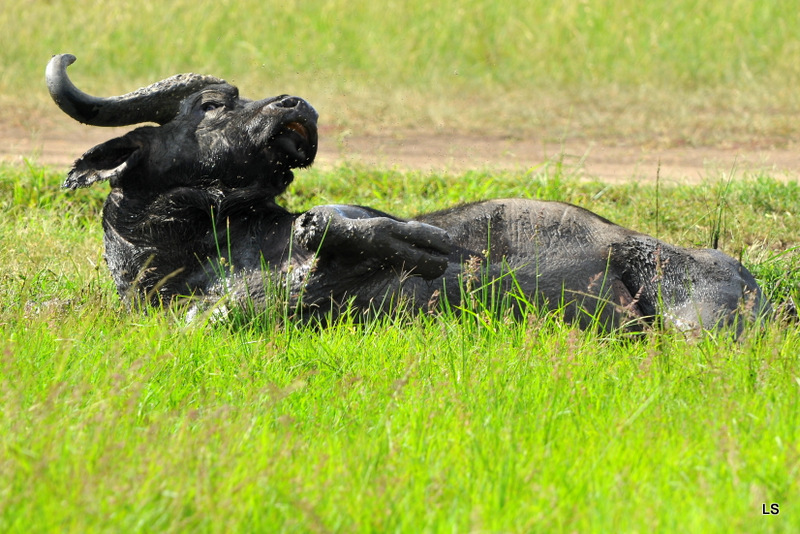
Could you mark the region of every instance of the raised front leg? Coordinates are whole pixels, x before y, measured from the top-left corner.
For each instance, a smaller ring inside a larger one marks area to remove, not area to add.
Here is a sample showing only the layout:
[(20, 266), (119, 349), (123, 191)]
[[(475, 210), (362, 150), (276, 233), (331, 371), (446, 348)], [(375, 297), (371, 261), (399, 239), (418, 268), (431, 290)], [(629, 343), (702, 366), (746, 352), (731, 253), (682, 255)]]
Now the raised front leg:
[(299, 217), (295, 223), (294, 234), (295, 241), (310, 251), (317, 253), (321, 260), (334, 255), (339, 260), (360, 264), (369, 269), (375, 266), (389, 267), (419, 275), (428, 280), (437, 278), (445, 272), (448, 264), (448, 255), (452, 249), (452, 242), (447, 232), (435, 226), (415, 221), (404, 221), (395, 219), (376, 211), (356, 206), (340, 205), (325, 205), (315, 207)]

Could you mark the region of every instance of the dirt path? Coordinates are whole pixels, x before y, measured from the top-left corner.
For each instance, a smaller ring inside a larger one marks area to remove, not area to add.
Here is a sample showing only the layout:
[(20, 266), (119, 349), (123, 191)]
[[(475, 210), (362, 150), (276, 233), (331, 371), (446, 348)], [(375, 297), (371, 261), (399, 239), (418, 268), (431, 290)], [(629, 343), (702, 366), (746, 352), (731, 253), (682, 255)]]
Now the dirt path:
[[(800, 179), (800, 148), (777, 149), (761, 148), (757, 144), (727, 148), (709, 147), (657, 147), (608, 145), (599, 140), (567, 139), (563, 142), (534, 137), (526, 139), (435, 134), (423, 132), (365, 136), (348, 135), (323, 127), (316, 166), (330, 168), (345, 162), (357, 163), (409, 170), (459, 172), (474, 169), (505, 169), (522, 171), (560, 162), (568, 175), (600, 180), (608, 182), (654, 181), (658, 172), (663, 182), (693, 183), (734, 169), (736, 173), (766, 171), (773, 177), (795, 180)], [(84, 127), (67, 120), (54, 119), (51, 123), (37, 125), (36, 129), (0, 119), (0, 162), (23, 162), (25, 157), (41, 164), (67, 167), (87, 149), (130, 129)]]

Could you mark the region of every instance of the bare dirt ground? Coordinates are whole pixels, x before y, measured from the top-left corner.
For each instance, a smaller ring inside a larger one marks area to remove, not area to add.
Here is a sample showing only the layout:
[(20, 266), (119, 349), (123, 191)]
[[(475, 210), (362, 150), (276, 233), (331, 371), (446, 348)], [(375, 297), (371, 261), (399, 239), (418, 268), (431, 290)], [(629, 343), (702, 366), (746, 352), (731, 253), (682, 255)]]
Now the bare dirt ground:
[[(733, 172), (737, 177), (746, 173), (765, 172), (777, 179), (800, 180), (800, 148), (790, 142), (787, 148), (776, 149), (763, 146), (756, 141), (729, 147), (665, 147), (606, 143), (601, 139), (574, 139), (554, 140), (534, 134), (524, 139), (503, 137), (419, 132), (393, 132), (387, 127), (387, 135), (352, 135), (330, 128), (323, 128), (320, 133), (320, 147), (316, 165), (324, 169), (347, 163), (361, 164), (405, 170), (418, 170), (424, 172), (462, 172), (468, 170), (514, 170), (525, 171), (560, 161), (567, 175), (613, 183), (655, 181), (657, 176), (664, 183), (693, 183)], [(95, 145), (125, 132), (131, 128), (98, 128), (79, 125), (68, 119), (53, 119), (32, 128), (18, 121), (0, 119), (0, 161), (22, 163), (27, 159), (40, 164), (66, 168), (85, 151)]]

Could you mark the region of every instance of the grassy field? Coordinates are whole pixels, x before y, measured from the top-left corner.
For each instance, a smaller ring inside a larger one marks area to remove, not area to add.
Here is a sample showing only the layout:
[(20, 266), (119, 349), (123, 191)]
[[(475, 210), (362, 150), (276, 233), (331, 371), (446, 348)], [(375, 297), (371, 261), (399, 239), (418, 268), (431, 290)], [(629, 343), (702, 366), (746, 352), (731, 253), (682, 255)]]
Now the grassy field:
[[(291, 323), (187, 325), (181, 317), (127, 311), (120, 305), (103, 261), (100, 214), (104, 190), (59, 191), (66, 170), (31, 166), (0, 166), (0, 513), (2, 532), (796, 532), (800, 527), (800, 324), (783, 317), (735, 342), (718, 332), (688, 337), (674, 331), (651, 331), (640, 341), (580, 331), (545, 313), (510, 322), (481, 313), (393, 318), (314, 329)], [(323, 124), (347, 131), (437, 130), (524, 136), (531, 132), (653, 144), (791, 145), (800, 135), (800, 14), (794, 1), (510, 1), (368, 2), (364, 0), (307, 2), (103, 1), (46, 2), (5, 2), (0, 9), (0, 120), (40, 129), (39, 119), (57, 112), (45, 90), (42, 71), (52, 53), (73, 52), (79, 59), (69, 72), (80, 87), (102, 95), (123, 92), (178, 72), (195, 71), (223, 76), (252, 97), (287, 92), (305, 96), (320, 110)], [(701, 186), (611, 185), (578, 180), (556, 159), (527, 173), (474, 171), (446, 176), (355, 167), (303, 171), (280, 203), (297, 210), (332, 202), (365, 204), (403, 216), (482, 198), (519, 196), (575, 202), (619, 223), (685, 246), (708, 246), (719, 233), (721, 248), (749, 267), (779, 309), (800, 298), (800, 185), (768, 175), (708, 174)], [(779, 505), (779, 515), (762, 515), (773, 504)]]
[(756, 3), (746, 0), (678, 0), (670, 2), (637, 0), (549, 1), (509, 0), (502, 2), (463, 0), (385, 2), (350, 0), (295, 2), (177, 0), (167, 3), (149, 0), (135, 2), (79, 0), (59, 3), (36, 1), (5, 2), (0, 12), (4, 38), (0, 53), (0, 98), (5, 114), (27, 123), (54, 111), (43, 82), (43, 68), (53, 53), (71, 52), (79, 58), (71, 71), (78, 85), (100, 95), (117, 94), (179, 72), (191, 71), (219, 75), (239, 85), (243, 94), (259, 97), (285, 92), (306, 97), (321, 111), (323, 124), (360, 132), (405, 128), (490, 132), (521, 137), (534, 131), (557, 137), (587, 135), (615, 140), (673, 144), (784, 143), (800, 135), (800, 38), (800, 14), (794, 0), (776, 0)]
[[(291, 324), (267, 323), (245, 326), (187, 324), (178, 316), (126, 312), (119, 304), (101, 258), (100, 191), (59, 192), (60, 171), (35, 168), (0, 167), (2, 270), (0, 287), (0, 530), (9, 532), (96, 531), (144, 532), (593, 531), (793, 532), (799, 525), (800, 325), (781, 319), (734, 342), (719, 333), (687, 338), (676, 332), (653, 331), (639, 342), (582, 332), (547, 314), (532, 314), (523, 321), (505, 321), (480, 313), (383, 319), (360, 326), (346, 320), (322, 330)], [(701, 187), (609, 186), (572, 180), (556, 162), (529, 174), (435, 176), (354, 168), (303, 172), (284, 202), (296, 210), (321, 202), (357, 202), (404, 214), (487, 196), (534, 196), (568, 200), (677, 243), (705, 245), (715, 227), (722, 228), (721, 247), (745, 261), (777, 304), (798, 297), (798, 254), (800, 190), (766, 176), (712, 177)], [(762, 505), (779, 504), (778, 516), (762, 515)]]

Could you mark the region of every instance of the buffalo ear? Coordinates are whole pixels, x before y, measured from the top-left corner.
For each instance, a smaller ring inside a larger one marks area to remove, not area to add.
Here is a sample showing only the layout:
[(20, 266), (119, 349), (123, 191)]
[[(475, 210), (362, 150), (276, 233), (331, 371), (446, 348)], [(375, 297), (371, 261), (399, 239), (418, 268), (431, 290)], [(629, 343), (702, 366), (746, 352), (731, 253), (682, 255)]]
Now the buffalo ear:
[(94, 147), (89, 150), (75, 162), (62, 187), (72, 189), (87, 187), (94, 183), (121, 177), (135, 168), (142, 158), (143, 150), (141, 143), (136, 142), (126, 136), (116, 138)]

